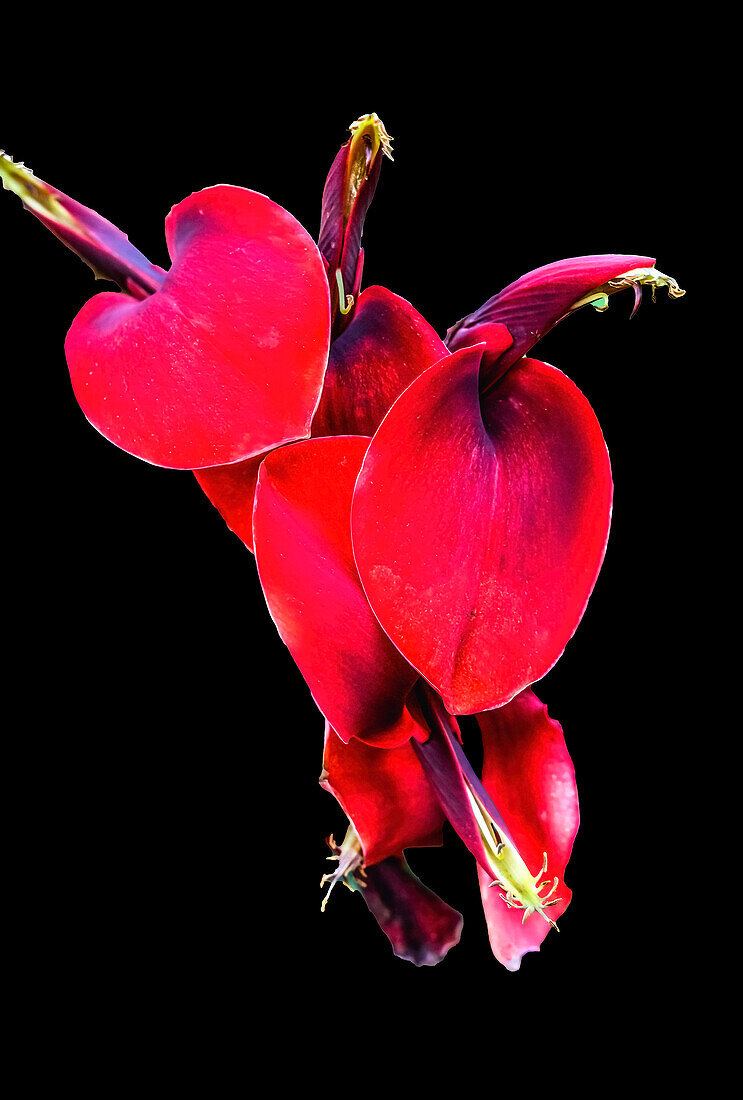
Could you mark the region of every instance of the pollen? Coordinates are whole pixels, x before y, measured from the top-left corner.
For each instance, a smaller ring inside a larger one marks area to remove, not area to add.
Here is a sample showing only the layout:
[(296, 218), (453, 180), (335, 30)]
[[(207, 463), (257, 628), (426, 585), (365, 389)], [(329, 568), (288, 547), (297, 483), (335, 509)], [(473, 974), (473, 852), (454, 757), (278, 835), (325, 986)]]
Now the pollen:
[(348, 129), (355, 137), (360, 130), (363, 136), (365, 131), (369, 131), (375, 140), (376, 145), (381, 146), (383, 154), (387, 156), (390, 160), (394, 159), (392, 155), (392, 143), (393, 139), (388, 133), (381, 119), (374, 113), (369, 113), (361, 116), (350, 125)]

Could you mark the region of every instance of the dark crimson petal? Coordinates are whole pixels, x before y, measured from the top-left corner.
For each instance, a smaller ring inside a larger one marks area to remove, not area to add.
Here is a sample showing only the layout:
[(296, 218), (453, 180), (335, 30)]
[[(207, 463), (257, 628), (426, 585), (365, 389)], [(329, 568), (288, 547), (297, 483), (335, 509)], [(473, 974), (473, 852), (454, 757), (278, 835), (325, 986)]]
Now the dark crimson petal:
[(320, 710), (345, 742), (354, 736), (373, 744), (400, 745), (419, 729), (403, 704), (418, 676), (383, 633), (364, 595), (354, 563), (350, 535), (350, 508), (354, 485), (369, 439), (357, 437), (311, 439), (270, 453), (261, 466), (254, 510), (254, 538), (258, 571), (271, 615), (302, 673)]
[[(537, 342), (585, 296), (619, 275), (635, 268), (653, 266), (653, 258), (632, 255), (608, 254), (567, 259), (543, 266), (523, 276), (491, 298), (473, 313), (458, 322), (448, 330), (446, 343), (451, 351), (485, 342), (487, 347), (483, 359), (483, 371), (491, 381), (529, 351)], [(489, 327), (499, 323), (506, 324), (513, 338), (513, 346), (504, 354), (498, 346), (491, 348)]]
[[(381, 287), (370, 287), (360, 295), (353, 320), (331, 346), (322, 397), (312, 425), (312, 435), (372, 435), (393, 402), (415, 377), (448, 353), (443, 343), (431, 327), (406, 300)], [(265, 453), (239, 463), (197, 471), (196, 476), (202, 489), (233, 531), (253, 550), (252, 516), (254, 495), (259, 469)]]
[(173, 264), (159, 290), (142, 300), (111, 293), (96, 295), (78, 314), (67, 337), (66, 350), (74, 391), (86, 416), (99, 431), (123, 449), (157, 465), (193, 469), (238, 461), (308, 434), (323, 382), (329, 343), (329, 295), (322, 258), (308, 234), (290, 214), (264, 196), (238, 187), (216, 186), (190, 196), (174, 208), (166, 220), (166, 236)]
[(352, 512), (354, 553), (364, 589), (378, 619), (399, 650), (439, 692), (450, 714), (467, 714), (499, 706), (546, 673), (557, 660), (580, 621), (602, 562), (609, 530), (612, 486), (608, 456), (598, 422), (584, 396), (559, 370), (535, 360), (521, 360), (481, 400), (477, 385), (482, 347), (457, 351), (415, 380), (394, 405), (372, 440), (358, 480)]
[(352, 322), (332, 344), (322, 396), (312, 426), (313, 436), (345, 434), (356, 435), (373, 435), (392, 404), (408, 385), (427, 368), (448, 354), (446, 347), (432, 328), (410, 303), (383, 287), (375, 286), (367, 289), (360, 295)]
[[(483, 785), (495, 800), (521, 854), (530, 870), (536, 874), (542, 864), (544, 851), (548, 854), (547, 880), (558, 876), (559, 881), (554, 896), (562, 900), (546, 912), (556, 921), (566, 909), (572, 896), (563, 879), (579, 824), (578, 798), (573, 767), (560, 724), (549, 717), (546, 708), (531, 690), (526, 690), (504, 707), (477, 716), (484, 743)], [(478, 869), (482, 897), (493, 953), (510, 970), (518, 970), (523, 953), (538, 950), (550, 927), (538, 913), (534, 913), (522, 924), (522, 914), (517, 908), (507, 909), (497, 885), (490, 887), (491, 876)]]
[(397, 855), (406, 848), (436, 846), (442, 843), (441, 832), (445, 817), (409, 742), (390, 749), (373, 747), (354, 738), (346, 745), (330, 726), (326, 724), (322, 785), (333, 794), (352, 823), (362, 845), (364, 864), (367, 868), (392, 855)]
[(418, 966), (430, 966), (438, 964), (452, 947), (459, 942), (463, 923), (462, 916), (422, 883), (413, 873), (404, 858), (391, 856), (369, 868), (365, 880), (365, 886), (360, 892), (371, 912), (390, 941), (395, 955)]

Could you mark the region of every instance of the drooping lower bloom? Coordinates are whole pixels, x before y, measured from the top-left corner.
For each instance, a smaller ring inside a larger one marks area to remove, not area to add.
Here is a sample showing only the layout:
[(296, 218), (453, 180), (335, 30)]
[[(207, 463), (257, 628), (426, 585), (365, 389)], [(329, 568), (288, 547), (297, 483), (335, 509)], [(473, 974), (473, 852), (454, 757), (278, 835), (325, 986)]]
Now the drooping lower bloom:
[[(478, 876), (493, 955), (509, 970), (517, 970), (525, 953), (538, 950), (549, 931), (568, 906), (572, 894), (563, 879), (580, 819), (574, 773), (561, 729), (530, 689), (502, 708), (477, 716), (484, 749), (482, 784), (463, 778), (462, 783), (475, 809), (469, 821), (479, 832), (483, 849), (478, 861)], [(429, 845), (438, 836), (428, 832), (443, 819), (442, 806), (419, 757), (420, 746), (404, 745), (388, 751), (353, 741), (346, 745), (327, 727), (322, 784), (335, 796), (353, 824), (339, 854), (338, 871), (326, 878), (332, 885), (343, 880), (359, 890), (401, 957), (437, 962), (443, 957), (441, 929), (455, 930), (452, 917), (426, 894), (420, 897), (403, 876), (390, 870), (389, 861), (405, 849)], [(534, 909), (506, 878), (517, 865), (514, 852), (518, 852), (533, 883)], [(386, 912), (397, 916), (393, 926), (407, 931), (394, 940), (374, 905), (378, 879), (386, 881)], [(499, 802), (496, 822), (487, 813), (494, 798)], [(462, 828), (462, 819), (450, 810)], [(443, 946), (453, 946), (445, 936)]]

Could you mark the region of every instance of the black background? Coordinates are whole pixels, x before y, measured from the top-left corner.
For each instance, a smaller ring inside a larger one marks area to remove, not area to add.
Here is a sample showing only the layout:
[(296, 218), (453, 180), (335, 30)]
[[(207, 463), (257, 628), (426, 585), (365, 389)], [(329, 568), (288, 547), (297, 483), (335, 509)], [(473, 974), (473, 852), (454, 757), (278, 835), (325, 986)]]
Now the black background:
[[(12, 643), (8, 671), (10, 838), (18, 863), (13, 954), (22, 975), (17, 1004), (21, 1016), (71, 1025), (103, 1047), (125, 1033), (134, 1051), (214, 1033), (226, 1052), (239, 1052), (256, 1013), (272, 1035), (313, 1035), (317, 1062), (342, 1063), (436, 1021), (460, 1027), (471, 1052), (484, 1022), (494, 1044), (522, 1026), (532, 1041), (535, 1074), (544, 1035), (599, 1025), (609, 1060), (638, 1024), (647, 1041), (656, 1014), (672, 1011), (688, 970), (677, 846), (687, 827), (690, 722), (683, 702), (698, 691), (688, 664), (690, 605), (679, 593), (679, 573), (691, 568), (687, 510), (695, 494), (687, 427), (699, 414), (698, 397), (689, 396), (701, 349), (691, 331), (699, 285), (700, 152), (711, 139), (693, 109), (644, 92), (651, 81), (643, 54), (622, 75), (606, 61), (493, 74), (435, 68), (400, 95), (385, 78), (362, 83), (327, 75), (334, 65), (292, 68), (278, 54), (261, 80), (231, 52), (226, 78), (214, 53), (209, 71), (194, 62), (156, 77), (157, 57), (132, 55), (109, 95), (97, 81), (51, 80), (41, 88), (46, 110), (7, 112), (0, 140), (13, 157), (120, 226), (153, 262), (168, 266), (161, 223), (169, 208), (190, 192), (217, 182), (239, 183), (271, 195), (316, 235), (324, 176), (352, 118), (375, 109), (395, 139), (395, 164), (386, 163), (365, 230), (365, 285), (381, 283), (410, 300), (440, 332), (521, 273), (558, 258), (597, 252), (648, 253), (689, 292), (678, 302), (645, 303), (630, 324), (631, 293), (613, 297), (607, 314), (585, 310), (547, 336), (538, 353), (570, 375), (590, 399), (605, 432), (615, 478), (614, 522), (606, 561), (584, 620), (559, 664), (536, 689), (563, 727), (576, 767), (583, 821), (567, 876), (575, 897), (556, 934), (512, 976), (490, 956), (472, 859), (451, 834), (444, 849), (411, 854), (413, 868), (465, 916), (463, 939), (439, 967), (419, 970), (395, 958), (360, 899), (339, 889), (323, 916), (319, 909), (326, 834), (343, 830), (334, 800), (318, 787), (323, 726), (266, 610), (251, 556), (208, 503), (190, 474), (159, 470), (118, 451), (87, 424), (72, 395), (63, 355), (65, 330), (84, 301), (103, 286), (8, 194), (0, 194), (2, 338), (6, 402), (6, 594)], [(652, 87), (670, 87), (675, 70), (655, 64)]]

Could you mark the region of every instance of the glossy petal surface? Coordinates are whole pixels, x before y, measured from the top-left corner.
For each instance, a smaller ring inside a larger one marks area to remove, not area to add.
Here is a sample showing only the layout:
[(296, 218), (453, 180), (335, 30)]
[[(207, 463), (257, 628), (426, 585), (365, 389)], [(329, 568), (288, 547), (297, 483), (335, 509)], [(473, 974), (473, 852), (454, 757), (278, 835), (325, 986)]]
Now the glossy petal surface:
[(309, 440), (272, 452), (261, 465), (254, 514), (254, 535), (257, 566), (269, 610), (323, 714), (345, 742), (354, 736), (374, 744), (396, 745), (405, 742), (417, 728), (403, 703), (418, 676), (383, 633), (368, 604), (355, 568), (350, 538), (350, 507), (355, 481), (369, 440), (357, 436)]
[[(495, 295), (472, 314), (460, 321), (447, 332), (446, 343), (451, 351), (485, 342), (486, 350), (483, 359), (483, 369), (491, 381), (529, 351), (585, 295), (615, 277), (637, 267), (653, 266), (654, 260), (648, 257), (618, 254), (608, 254), (571, 258), (546, 265), (526, 274)], [(503, 353), (497, 342), (491, 343), (492, 326), (499, 323), (506, 324), (513, 338), (513, 346)]]
[(535, 360), (521, 360), (481, 400), (478, 388), (481, 349), (463, 349), (427, 371), (410, 386), (391, 409), (369, 447), (357, 485), (352, 513), (354, 554), (367, 597), (386, 632), (414, 667), (436, 688), (451, 714), (468, 714), (500, 706), (543, 675), (555, 663), (579, 623), (602, 562), (609, 528), (612, 486), (608, 456), (599, 425), (585, 397), (559, 370)]
[(172, 210), (166, 221), (166, 236), (173, 265), (159, 290), (141, 301), (122, 294), (99, 294), (85, 305), (73, 323), (65, 345), (74, 390), (85, 415), (98, 430), (118, 446), (156, 465), (192, 469), (237, 461), (308, 434), (322, 385), (329, 342), (329, 293), (322, 259), (312, 239), (290, 214), (264, 196), (238, 187), (216, 186), (190, 196)]
[[(560, 878), (554, 897), (563, 899), (547, 911), (553, 920), (558, 920), (569, 904), (571, 892), (562, 880), (579, 824), (578, 799), (573, 766), (566, 747), (560, 724), (549, 717), (547, 710), (531, 690), (526, 690), (504, 707), (478, 716), (484, 744), (483, 784), (497, 804), (527, 866), (535, 874), (541, 866), (544, 852), (548, 853), (548, 878)], [(510, 971), (518, 969), (524, 952), (538, 950), (550, 927), (539, 914), (532, 914), (523, 925), (519, 909), (508, 909), (499, 895), (498, 886), (488, 886), (491, 878), (478, 868), (481, 891), (491, 945), (495, 955)]]
[(353, 825), (362, 844), (365, 867), (402, 852), (405, 848), (434, 846), (442, 844), (441, 831), (445, 818), (411, 745), (407, 743), (391, 749), (382, 749), (365, 744), (354, 738), (346, 745), (327, 725), (323, 760), (324, 774), (322, 785), (334, 795)]

